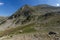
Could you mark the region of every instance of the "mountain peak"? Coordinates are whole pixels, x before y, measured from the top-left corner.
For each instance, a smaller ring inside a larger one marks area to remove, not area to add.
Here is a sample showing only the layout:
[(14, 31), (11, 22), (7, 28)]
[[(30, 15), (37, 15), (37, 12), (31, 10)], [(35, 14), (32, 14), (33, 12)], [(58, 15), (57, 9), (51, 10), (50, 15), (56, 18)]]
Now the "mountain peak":
[(25, 8), (26, 6), (26, 8), (31, 7), (27, 4), (26, 3), (23, 7)]
[(30, 5), (26, 4), (23, 6), (27, 6), (26, 7)]

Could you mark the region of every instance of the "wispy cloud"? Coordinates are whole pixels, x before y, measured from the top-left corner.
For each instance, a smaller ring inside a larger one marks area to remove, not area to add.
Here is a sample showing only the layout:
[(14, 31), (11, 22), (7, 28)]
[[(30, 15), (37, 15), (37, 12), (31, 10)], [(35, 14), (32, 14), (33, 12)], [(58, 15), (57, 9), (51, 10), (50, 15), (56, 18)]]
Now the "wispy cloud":
[(0, 1), (0, 6), (5, 4), (1, 2)]

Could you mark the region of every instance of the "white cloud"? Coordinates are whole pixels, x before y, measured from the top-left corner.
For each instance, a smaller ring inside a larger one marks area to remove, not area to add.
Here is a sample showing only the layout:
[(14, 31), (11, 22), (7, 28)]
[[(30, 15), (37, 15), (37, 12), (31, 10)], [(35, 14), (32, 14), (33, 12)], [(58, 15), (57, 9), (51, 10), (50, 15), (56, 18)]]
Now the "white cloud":
[(5, 4), (1, 2), (0, 1), (0, 6)]

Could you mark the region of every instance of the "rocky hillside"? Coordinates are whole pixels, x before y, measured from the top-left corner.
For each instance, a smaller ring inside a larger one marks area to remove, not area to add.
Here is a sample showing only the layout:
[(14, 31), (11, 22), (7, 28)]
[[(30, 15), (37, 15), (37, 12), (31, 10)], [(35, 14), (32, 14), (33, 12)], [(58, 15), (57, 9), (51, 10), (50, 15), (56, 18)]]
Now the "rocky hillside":
[[(60, 7), (54, 7), (54, 6), (46, 5), (46, 4), (43, 4), (43, 5), (37, 5), (37, 6), (29, 6), (29, 5), (25, 5), (21, 7), (20, 9), (18, 9), (15, 13), (10, 16), (4, 19), (5, 20), (0, 23), (0, 37), (3, 38), (1, 40), (9, 40), (10, 39), (10, 40), (15, 40), (16, 39), (16, 40), (21, 40), (22, 39), (22, 40), (28, 40), (27, 37), (29, 38), (29, 40), (60, 40), (59, 38), (60, 38)], [(34, 34), (35, 32), (36, 34)], [(26, 34), (28, 34), (27, 36)], [(24, 36), (25, 34), (26, 36)], [(23, 39), (24, 37), (25, 39)], [(29, 35), (31, 35), (29, 36)], [(0, 20), (1, 20), (1, 19)], [(2, 20), (3, 20), (3, 19)], [(15, 35), (16, 35), (16, 36)], [(21, 35), (22, 35), (22, 36)], [(6, 38), (5, 38), (6, 37)], [(18, 38), (17, 37), (18, 37)], [(20, 37), (21, 37), (21, 38)], [(8, 38), (8, 39), (7, 39)], [(16, 38), (17, 38), (17, 39)], [(19, 38), (20, 38), (20, 39)]]

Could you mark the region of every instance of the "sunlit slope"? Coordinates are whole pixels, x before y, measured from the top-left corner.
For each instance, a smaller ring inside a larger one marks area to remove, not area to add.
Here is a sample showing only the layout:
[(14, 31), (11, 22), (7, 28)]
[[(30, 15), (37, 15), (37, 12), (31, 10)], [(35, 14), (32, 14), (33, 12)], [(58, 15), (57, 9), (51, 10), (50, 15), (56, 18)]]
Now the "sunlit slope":
[[(26, 5), (22, 7), (15, 12), (15, 13), (8, 17), (7, 17), (6, 21), (4, 18), (5, 21), (6, 22), (2, 21), (4, 22), (1, 22), (0, 29), (0, 37), (4, 36), (8, 36), (7, 35), (11, 37), (15, 35), (23, 34), (27, 34), (32, 33), (34, 35), (33, 33), (38, 33), (38, 37), (40, 33), (42, 35), (39, 37), (45, 38), (43, 37), (48, 37), (50, 35), (48, 34), (51, 30), (52, 31), (59, 34), (57, 35), (60, 35), (60, 7), (55, 7), (47, 5), (42, 5), (32, 6)], [(3, 20), (2, 18), (1, 20)], [(44, 36), (43, 35), (44, 33)], [(46, 35), (45, 36), (45, 34), (46, 34)]]

